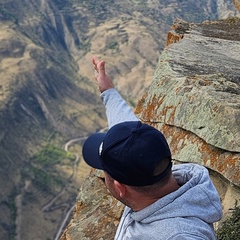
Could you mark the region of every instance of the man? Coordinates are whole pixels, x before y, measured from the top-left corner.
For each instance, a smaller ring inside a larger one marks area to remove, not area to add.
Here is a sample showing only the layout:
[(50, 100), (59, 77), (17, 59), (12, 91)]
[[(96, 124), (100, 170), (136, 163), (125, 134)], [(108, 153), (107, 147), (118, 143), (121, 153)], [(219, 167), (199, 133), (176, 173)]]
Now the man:
[(161, 132), (154, 128), (146, 124), (141, 123), (134, 114), (131, 109), (115, 89), (111, 80), (105, 71), (105, 62), (93, 57), (93, 63), (96, 73), (96, 78), (106, 111), (109, 127), (108, 133), (97, 133), (90, 136), (83, 145), (83, 157), (88, 164), (93, 167), (104, 171), (106, 185), (113, 196), (126, 205), (125, 209), (120, 222), (115, 236), (115, 240), (152, 240), (156, 239), (161, 240), (188, 240), (192, 239), (201, 240), (212, 240), (216, 239), (213, 227), (213, 223), (220, 220), (222, 215), (221, 203), (217, 192), (209, 177), (207, 169), (201, 166), (194, 164), (184, 164), (172, 166), (170, 149), (165, 138)]

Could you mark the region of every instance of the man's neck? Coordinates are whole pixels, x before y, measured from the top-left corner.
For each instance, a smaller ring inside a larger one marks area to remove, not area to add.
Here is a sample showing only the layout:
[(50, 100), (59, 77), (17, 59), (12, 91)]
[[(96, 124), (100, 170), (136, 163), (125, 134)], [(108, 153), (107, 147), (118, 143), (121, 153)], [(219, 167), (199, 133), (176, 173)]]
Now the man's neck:
[(155, 193), (150, 195), (141, 193), (141, 192), (134, 191), (133, 196), (133, 200), (129, 201), (130, 202), (129, 207), (134, 211), (139, 211), (147, 207), (160, 199), (165, 196), (175, 191), (180, 187), (177, 182), (175, 178), (172, 176), (167, 184), (160, 188), (158, 189), (160, 190)]

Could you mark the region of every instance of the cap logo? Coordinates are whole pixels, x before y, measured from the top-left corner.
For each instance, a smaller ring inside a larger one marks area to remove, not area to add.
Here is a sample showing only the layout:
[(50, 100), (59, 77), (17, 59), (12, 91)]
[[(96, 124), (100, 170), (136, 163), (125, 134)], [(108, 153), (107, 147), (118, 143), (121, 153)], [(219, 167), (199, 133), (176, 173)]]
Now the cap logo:
[(100, 157), (103, 149), (103, 142), (102, 142), (99, 147), (99, 155)]

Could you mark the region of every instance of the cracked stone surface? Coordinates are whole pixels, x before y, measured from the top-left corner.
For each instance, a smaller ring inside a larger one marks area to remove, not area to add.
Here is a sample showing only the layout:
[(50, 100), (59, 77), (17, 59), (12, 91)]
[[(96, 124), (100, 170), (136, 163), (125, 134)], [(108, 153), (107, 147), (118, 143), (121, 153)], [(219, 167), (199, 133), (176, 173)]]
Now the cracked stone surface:
[(152, 83), (146, 95), (140, 100), (136, 110), (142, 120), (151, 124), (162, 130), (167, 137), (173, 152), (173, 157), (180, 162), (194, 162), (202, 164), (219, 173), (231, 182), (239, 186), (240, 182), (240, 79), (240, 19), (236, 18), (223, 21), (209, 22), (205, 22), (202, 24), (191, 24), (178, 20), (174, 25), (172, 30), (169, 34), (167, 45), (160, 57), (158, 66)]

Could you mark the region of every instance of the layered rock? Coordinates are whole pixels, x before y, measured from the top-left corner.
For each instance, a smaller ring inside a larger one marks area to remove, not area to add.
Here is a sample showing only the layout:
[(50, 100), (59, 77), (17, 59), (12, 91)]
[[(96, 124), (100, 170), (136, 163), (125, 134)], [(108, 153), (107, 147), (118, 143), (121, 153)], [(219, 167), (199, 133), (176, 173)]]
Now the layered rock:
[(225, 21), (207, 22), (200, 24), (191, 24), (177, 20), (168, 36), (167, 46), (160, 56), (158, 68), (155, 73), (154, 79), (146, 95), (140, 100), (136, 110), (141, 120), (154, 126), (165, 134), (172, 150), (173, 158), (178, 162), (193, 162), (206, 166), (209, 170), (222, 199), (224, 213), (227, 214), (229, 209), (239, 204), (240, 168), (240, 69), (240, 18), (231, 18)]
[(238, 0), (234, 0), (234, 4), (239, 11), (240, 11), (240, 1)]
[[(161, 55), (158, 68), (155, 73), (154, 80), (147, 94), (139, 103), (137, 108), (137, 112), (142, 120), (153, 124), (164, 132), (168, 138), (173, 152), (173, 158), (181, 162), (190, 161), (200, 163), (220, 173), (233, 184), (240, 185), (239, 165), (240, 139), (240, 82), (239, 78), (240, 70), (240, 31), (240, 20), (236, 18), (224, 21), (212, 22), (208, 22), (196, 25), (183, 22), (176, 22), (173, 27), (173, 31), (169, 33), (168, 45)], [(178, 41), (174, 44), (170, 44), (173, 39)]]
[[(166, 136), (172, 150), (173, 156), (176, 163), (187, 162), (193, 162), (206, 166), (209, 170), (213, 180), (222, 198), (225, 215), (235, 204), (239, 205), (240, 188), (240, 176), (239, 172), (240, 162), (240, 53), (240, 19), (233, 18), (224, 21), (208, 22), (201, 24), (192, 24), (177, 20), (167, 38), (167, 45), (160, 57), (158, 67), (155, 73), (153, 81), (148, 91), (138, 104), (136, 113), (142, 121), (150, 124), (162, 131)], [(107, 193), (101, 177), (98, 171), (93, 171), (80, 192), (74, 217), (63, 235), (61, 239), (113, 239), (116, 228), (115, 224), (119, 219), (122, 208)]]
[(71, 222), (65, 231), (60, 240), (86, 239), (84, 240), (99, 239), (112, 239), (115, 234), (124, 206), (110, 195), (105, 186), (104, 179), (102, 172), (98, 170), (92, 170), (89, 176), (85, 181), (82, 187), (81, 187), (79, 196), (78, 196), (74, 214)]

